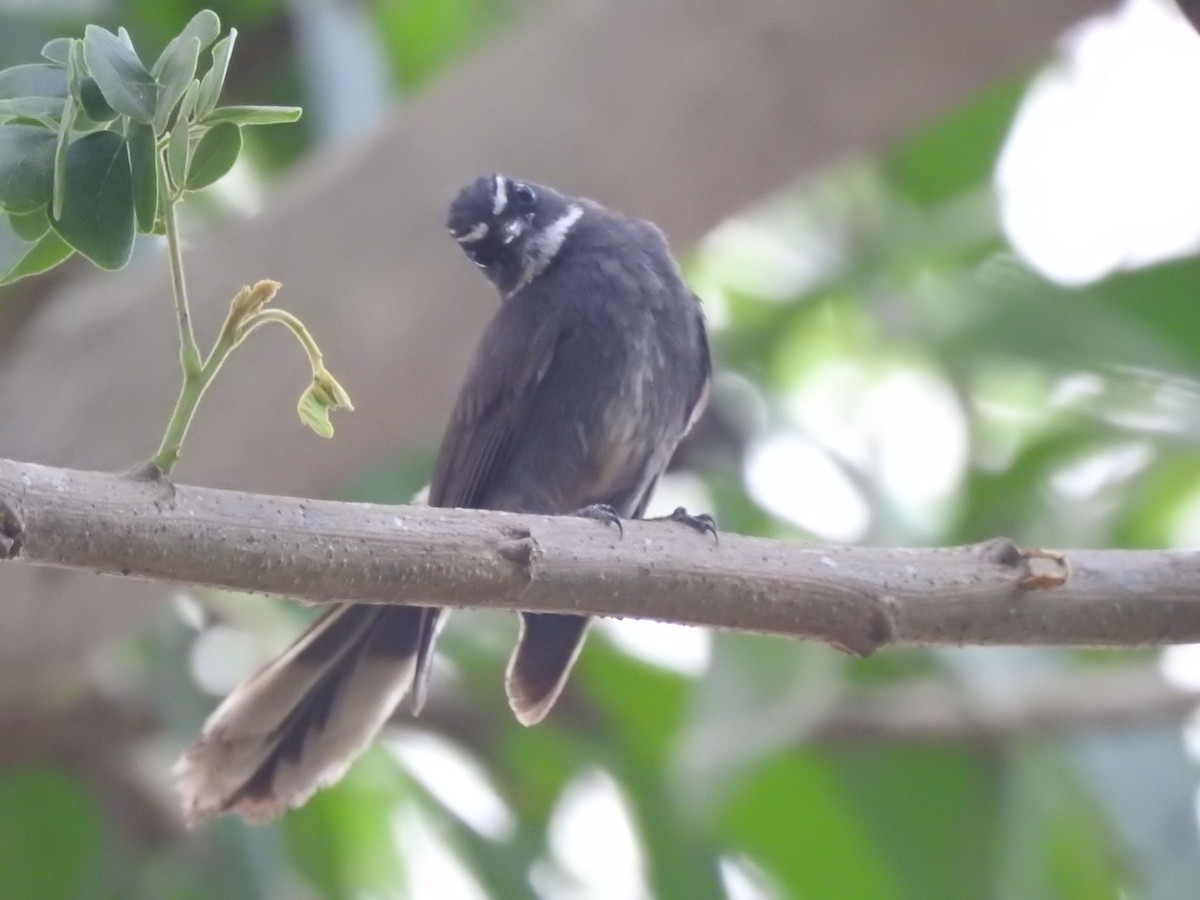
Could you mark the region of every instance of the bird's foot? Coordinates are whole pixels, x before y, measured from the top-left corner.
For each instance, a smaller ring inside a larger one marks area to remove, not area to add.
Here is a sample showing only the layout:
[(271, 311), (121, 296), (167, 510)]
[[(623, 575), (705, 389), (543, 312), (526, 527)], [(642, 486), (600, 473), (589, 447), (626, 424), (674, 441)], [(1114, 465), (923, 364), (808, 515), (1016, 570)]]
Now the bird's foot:
[(609, 525), (616, 525), (620, 536), (623, 537), (623, 527), (620, 517), (614, 508), (607, 504), (591, 504), (575, 511), (572, 515), (584, 518), (594, 519)]
[(680, 506), (667, 516), (658, 517), (649, 521), (670, 521), (682, 524), (702, 534), (711, 534), (716, 542), (719, 543), (718, 531), (713, 516), (704, 513), (695, 515), (689, 513), (685, 507)]

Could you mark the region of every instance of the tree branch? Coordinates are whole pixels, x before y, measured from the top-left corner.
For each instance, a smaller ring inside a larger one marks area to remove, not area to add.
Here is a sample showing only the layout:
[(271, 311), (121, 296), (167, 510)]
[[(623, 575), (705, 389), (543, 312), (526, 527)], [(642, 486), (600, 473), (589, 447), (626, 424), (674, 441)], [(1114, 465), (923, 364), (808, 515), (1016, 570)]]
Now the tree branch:
[(1069, 733), (1089, 729), (1157, 727), (1181, 722), (1194, 712), (1200, 699), (1197, 691), (1169, 684), (1155, 666), (1144, 663), (1108, 666), (1039, 676), (1025, 683), (1012, 686), (1016, 694), (1003, 704), (981, 706), (958, 686), (943, 679), (924, 678), (853, 691), (832, 708), (827, 717), (816, 726), (808, 739), (820, 743), (879, 741), (971, 741), (998, 742), (1040, 735)]
[(1071, 551), (1067, 557), (1020, 549), (1006, 538), (959, 548), (899, 549), (833, 547), (724, 535), (720, 543), (669, 522), (629, 522), (623, 537), (599, 523), (575, 518), (331, 502), (217, 490), (0, 460), (0, 551), (12, 558), (59, 567), (284, 595), (315, 602), (344, 600), (582, 613), (656, 619), (688, 624), (819, 639), (863, 655), (884, 645), (989, 644), (1132, 646), (1200, 640), (1200, 553), (1166, 551)]

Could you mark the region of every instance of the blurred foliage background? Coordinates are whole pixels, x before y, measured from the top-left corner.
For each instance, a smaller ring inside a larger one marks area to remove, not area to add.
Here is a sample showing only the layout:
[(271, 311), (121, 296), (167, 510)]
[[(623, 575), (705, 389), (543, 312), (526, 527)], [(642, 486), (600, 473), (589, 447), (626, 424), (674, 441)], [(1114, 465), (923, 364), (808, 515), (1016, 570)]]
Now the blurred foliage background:
[[(590, 641), (559, 709), (537, 729), (518, 727), (501, 700), (500, 676), (514, 633), (511, 617), (457, 614), (443, 637), (426, 715), (397, 721), (340, 784), (270, 828), (225, 821), (183, 832), (169, 790), (168, 765), (224, 691), (296, 634), (303, 612), (245, 597), (177, 595), (137, 641), (105, 653), (97, 699), (71, 712), (78, 752), (39, 756), (37, 741), (11, 727), (0, 743), (31, 745), (0, 769), (0, 896), (18, 898), (718, 897), (897, 898), (1187, 898), (1200, 892), (1193, 696), (1200, 692), (1200, 655), (1189, 648), (1123, 654), (1039, 649), (890, 650), (870, 660), (850, 660), (825, 647), (643, 623), (604, 623)], [(859, 152), (748, 208), (681, 255), (709, 314), (720, 372), (712, 411), (685, 446), (658, 503), (713, 510), (723, 530), (788, 538), (907, 545), (963, 544), (1002, 534), (1039, 547), (1192, 547), (1200, 535), (1200, 256), (1200, 205), (1193, 166), (1200, 144), (1198, 38), (1166, 2), (1134, 0), (1074, 33), (1053, 59), (995, 84), (889, 146)], [(302, 125), (254, 132), (251, 161), (193, 205), (194, 230), (253, 203), (319, 143), (352, 137), (533, 13), (536, 5), (515, 0), (372, 0), (360, 3), (254, 1), (208, 4), (242, 33), (228, 88), (232, 102), (302, 103)], [(129, 26), (140, 46), (160, 47), (199, 6), (178, 0), (0, 4), (0, 67), (30, 60), (45, 40), (92, 23)], [(403, 502), (424, 483), (438, 433), (375, 468), (345, 474), (343, 497)], [(117, 767), (86, 737), (92, 724), (119, 722), (130, 736)], [(0, 322), (39, 303), (37, 281), (0, 292)]]

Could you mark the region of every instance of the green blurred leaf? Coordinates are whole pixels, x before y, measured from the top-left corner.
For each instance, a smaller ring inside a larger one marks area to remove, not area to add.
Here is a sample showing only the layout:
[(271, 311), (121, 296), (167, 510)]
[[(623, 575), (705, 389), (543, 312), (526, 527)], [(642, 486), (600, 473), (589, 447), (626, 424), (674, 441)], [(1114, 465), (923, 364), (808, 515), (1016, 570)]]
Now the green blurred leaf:
[(226, 122), (214, 126), (204, 134), (196, 145), (187, 173), (185, 185), (188, 190), (199, 190), (212, 184), (228, 173), (236, 161), (241, 150), (242, 140), (240, 127)]
[(159, 61), (162, 65), (161, 73), (156, 76), (160, 83), (153, 125), (154, 133), (158, 135), (165, 134), (170, 117), (191, 83), (195, 74), (201, 46), (200, 40), (193, 35), (182, 40), (176, 39), (166, 50)]
[(88, 68), (109, 104), (120, 113), (129, 116), (133, 121), (148, 124), (154, 120), (158, 86), (130, 46), (126, 35), (119, 37), (96, 25), (88, 25), (85, 30), (84, 53)]
[(900, 745), (852, 746), (826, 759), (829, 769), (842, 791), (844, 811), (856, 816), (873, 847), (912, 900), (934, 897), (975, 897), (988, 895), (991, 883), (990, 860), (998, 837), (999, 771), (970, 746)]
[(302, 109), (298, 107), (280, 106), (228, 106), (215, 109), (205, 115), (199, 116), (206, 124), (221, 123), (223, 122), (246, 126), (252, 126), (289, 123), (297, 121), (302, 116)]
[(417, 87), (452, 61), (463, 55), (482, 38), (513, 17), (512, 7), (486, 0), (381, 0), (371, 6), (380, 24), (385, 46), (401, 84), (409, 88)]
[(365, 752), (336, 786), (319, 792), (303, 807), (287, 816), (281, 825), (288, 853), (298, 870), (311, 880), (327, 900), (349, 900), (369, 896), (394, 896), (401, 882), (403, 867), (393, 836), (395, 811), (407, 795), (406, 784), (396, 767), (378, 747)]
[(96, 802), (77, 781), (49, 768), (32, 767), (0, 770), (0, 858), (0, 896), (16, 898), (78, 898), (97, 896), (97, 885), (103, 866), (102, 842), (106, 829)]
[[(723, 833), (731, 847), (746, 853), (786, 887), (789, 896), (820, 898), (824, 900), (898, 900), (905, 895), (861, 821), (844, 805), (844, 798), (836, 784), (836, 774), (815, 754), (794, 750), (762, 764), (737, 788), (723, 815)], [(940, 896), (929, 892), (916, 900)], [(925, 799), (911, 794), (914, 804)]]
[(229, 34), (215, 44), (212, 50), (212, 62), (210, 68), (202, 78), (196, 103), (195, 117), (201, 121), (215, 108), (223, 89), (230, 59), (237, 36), (237, 30), (231, 28)]
[(36, 126), (16, 124), (0, 125), (0, 209), (16, 213), (30, 212), (47, 204), (50, 199), (53, 186), (54, 158), (56, 136), (52, 130)]
[(899, 194), (924, 205), (932, 205), (988, 182), (1001, 146), (1018, 107), (1028, 88), (1028, 77), (1022, 76), (1004, 80), (971, 97), (969, 101), (905, 138), (886, 155), (883, 163), (884, 171)]
[(1062, 764), (1060, 748), (1047, 746), (1019, 746), (1010, 755), (1007, 791), (1000, 809), (1005, 824), (996, 855), (993, 897), (1060, 897), (1075, 900), (1112, 900), (1125, 894), (1120, 862), (1111, 832), (1097, 806), (1089, 800)]
[(119, 114), (108, 103), (94, 78), (88, 77), (82, 80), (80, 87), (79, 100), (86, 115), (94, 122), (107, 122), (116, 118)]
[(714, 636), (709, 668), (692, 693), (687, 718), (678, 735), (675, 750), (684, 802), (695, 805), (720, 803), (720, 791), (711, 786), (734, 784), (746, 769), (803, 740), (812, 728), (824, 719), (840, 695), (848, 657), (823, 646), (758, 635), (720, 634)]
[(627, 753), (645, 760), (667, 760), (673, 745), (677, 731), (683, 720), (691, 686), (690, 682), (680, 675), (646, 663), (618, 651), (610, 645), (593, 639), (586, 644), (577, 664), (573, 679), (586, 687), (588, 697), (605, 716), (606, 728)]
[(11, 99), (29, 97), (46, 97), (65, 98), (68, 91), (68, 81), (67, 72), (60, 66), (45, 64), (26, 64), (0, 70), (0, 99)]
[(128, 141), (131, 170), (131, 187), (133, 194), (137, 228), (141, 233), (151, 233), (155, 227), (158, 203), (156, 163), (157, 159), (156, 137), (151, 126), (134, 123), (130, 128)]
[(65, 241), (98, 266), (109, 270), (121, 268), (128, 260), (132, 250), (135, 230), (130, 163), (125, 140), (113, 132), (97, 132), (86, 135), (70, 145), (67, 155), (64, 204), (61, 217), (51, 217), (52, 225)]

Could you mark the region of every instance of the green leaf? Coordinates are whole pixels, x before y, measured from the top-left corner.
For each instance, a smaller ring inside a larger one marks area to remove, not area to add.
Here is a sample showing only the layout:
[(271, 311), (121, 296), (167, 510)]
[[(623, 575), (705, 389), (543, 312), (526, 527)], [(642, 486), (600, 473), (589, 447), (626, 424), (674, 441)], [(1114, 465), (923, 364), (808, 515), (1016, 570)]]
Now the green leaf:
[(49, 203), (53, 186), (53, 174), (55, 133), (48, 129), (31, 125), (9, 124), (0, 126), (0, 208), (8, 212), (25, 213)]
[(84, 53), (88, 68), (100, 87), (108, 103), (119, 112), (140, 123), (150, 123), (154, 118), (157, 95), (157, 85), (127, 41), (96, 25), (88, 25), (85, 30)]
[(163, 74), (170, 62), (172, 56), (177, 55), (179, 46), (187, 43), (189, 39), (194, 38), (198, 41), (197, 54), (213, 43), (220, 34), (220, 20), (216, 13), (204, 8), (194, 16), (177, 36), (172, 38), (151, 68), (151, 73), (161, 86), (166, 81)]
[(3, 220), (0, 220), (0, 285), (11, 283), (25, 277), (39, 274), (56, 266), (72, 255), (74, 251), (56, 232), (49, 231), (34, 242), (22, 242), (18, 245), (9, 240)]
[(156, 167), (156, 138), (151, 126), (135, 124), (130, 129), (128, 141), (131, 169), (133, 197), (138, 231), (145, 233), (152, 233), (156, 221), (158, 198)]
[(198, 190), (214, 183), (226, 174), (235, 163), (242, 147), (242, 139), (240, 127), (226, 122), (218, 124), (204, 134), (195, 147), (187, 174), (185, 184), (187, 190)]
[(51, 40), (44, 45), (41, 51), (41, 55), (52, 62), (66, 67), (71, 49), (72, 39), (63, 37), (59, 37)]
[(0, 895), (16, 897), (60, 898), (94, 896), (103, 876), (105, 823), (95, 799), (77, 780), (47, 766), (6, 769), (0, 777), (0, 847), (4, 847), (4, 864), (0, 869)]
[(194, 111), (198, 95), (200, 84), (199, 79), (193, 79), (187, 88), (179, 104), (178, 111), (178, 118), (184, 120), (190, 120)]
[(177, 120), (170, 134), (167, 147), (167, 169), (174, 187), (178, 189), (183, 188), (187, 175), (191, 148), (188, 123), (184, 120)]
[(83, 109), (88, 118), (95, 122), (107, 122), (116, 118), (120, 114), (109, 105), (94, 78), (87, 77), (82, 80), (80, 87), (79, 100)]
[(287, 106), (229, 106), (215, 109), (205, 115), (199, 117), (206, 123), (230, 122), (238, 125), (249, 126), (290, 123), (298, 120), (302, 114), (302, 108)]
[(196, 118), (201, 119), (214, 109), (222, 91), (238, 30), (231, 28), (229, 34), (213, 47), (211, 67), (202, 79), (196, 106)]
[(128, 261), (133, 246), (135, 222), (130, 163), (125, 140), (118, 134), (106, 131), (88, 134), (71, 144), (67, 153), (64, 202), (61, 217), (51, 217), (52, 225), (63, 239), (99, 267), (111, 270), (120, 268)]
[(61, 67), (47, 64), (27, 64), (0, 70), (0, 99), (11, 99), (25, 97), (52, 97), (65, 98), (68, 92), (67, 72)]
[(324, 369), (314, 375), (313, 382), (303, 393), (298, 404), (298, 413), (301, 420), (320, 436), (330, 438), (335, 434), (330, 418), (330, 412), (340, 408), (353, 410), (350, 399), (340, 384)]
[(0, 123), (14, 119), (33, 119), (39, 121), (48, 128), (58, 128), (55, 120), (63, 111), (64, 103), (62, 99), (51, 97), (20, 97), (8, 99), (0, 99)]
[(50, 229), (50, 225), (46, 207), (44, 204), (31, 211), (23, 213), (10, 215), (9, 220), (13, 230), (23, 241), (36, 242)]
[(157, 105), (154, 118), (154, 129), (156, 136), (165, 133), (169, 119), (174, 109), (186, 92), (194, 77), (201, 45), (197, 37), (188, 37), (183, 40), (175, 39), (160, 59), (163, 64), (161, 74), (157, 75), (160, 84)]

